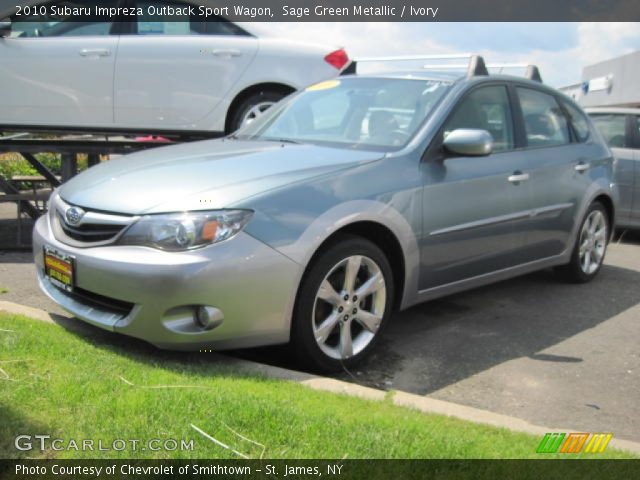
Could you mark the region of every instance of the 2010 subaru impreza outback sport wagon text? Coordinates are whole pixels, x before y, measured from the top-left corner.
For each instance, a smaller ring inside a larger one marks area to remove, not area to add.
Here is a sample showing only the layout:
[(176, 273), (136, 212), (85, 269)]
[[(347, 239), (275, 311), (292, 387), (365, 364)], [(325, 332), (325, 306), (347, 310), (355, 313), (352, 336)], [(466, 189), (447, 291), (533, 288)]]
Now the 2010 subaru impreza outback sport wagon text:
[(616, 198), (610, 151), (585, 114), (570, 99), (536, 81), (516, 77), (488, 75), (481, 57), (473, 57), (466, 75), (421, 72), (347, 76), (317, 84), (287, 98), (235, 134), (224, 139), (180, 145), (138, 153), (96, 166), (60, 187), (52, 196), (48, 213), (35, 225), (34, 252), (40, 286), (54, 300), (83, 321), (172, 349), (227, 349), (289, 342), (295, 355), (310, 368), (327, 371), (357, 362), (373, 348), (394, 309), (404, 309), (419, 302), (551, 266), (577, 283), (591, 280), (600, 270), (614, 222)]

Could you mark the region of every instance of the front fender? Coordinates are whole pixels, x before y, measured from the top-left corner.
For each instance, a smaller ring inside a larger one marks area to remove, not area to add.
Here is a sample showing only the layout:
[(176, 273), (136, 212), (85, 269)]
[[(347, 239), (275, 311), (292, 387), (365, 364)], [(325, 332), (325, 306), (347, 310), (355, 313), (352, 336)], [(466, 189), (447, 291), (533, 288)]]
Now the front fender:
[[(405, 268), (404, 288), (400, 307), (410, 304), (418, 286), (419, 264), (419, 249), (415, 231), (402, 213), (389, 204), (376, 200), (352, 200), (333, 206), (314, 218), (301, 216), (297, 219), (289, 219), (293, 222), (306, 223), (300, 230), (291, 226), (281, 226), (274, 228), (274, 220), (262, 212), (257, 212), (245, 231), (306, 268), (313, 256), (327, 239), (347, 226), (360, 222), (372, 222), (380, 224), (390, 230), (397, 240), (401, 247)], [(408, 199), (405, 205), (413, 205)], [(304, 272), (302, 268), (300, 278)]]

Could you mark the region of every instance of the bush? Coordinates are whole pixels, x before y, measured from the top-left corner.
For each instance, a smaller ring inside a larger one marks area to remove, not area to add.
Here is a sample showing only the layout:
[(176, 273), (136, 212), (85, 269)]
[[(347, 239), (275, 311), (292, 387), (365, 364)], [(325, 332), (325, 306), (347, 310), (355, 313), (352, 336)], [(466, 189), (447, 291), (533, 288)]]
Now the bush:
[[(10, 180), (13, 175), (38, 175), (38, 173), (19, 153), (8, 153), (6, 154), (0, 154), (0, 173), (5, 179)], [(40, 153), (35, 155), (38, 160), (56, 175), (60, 175), (61, 171), (61, 155), (50, 153)], [(80, 172), (87, 168), (87, 155), (78, 155), (78, 168)]]

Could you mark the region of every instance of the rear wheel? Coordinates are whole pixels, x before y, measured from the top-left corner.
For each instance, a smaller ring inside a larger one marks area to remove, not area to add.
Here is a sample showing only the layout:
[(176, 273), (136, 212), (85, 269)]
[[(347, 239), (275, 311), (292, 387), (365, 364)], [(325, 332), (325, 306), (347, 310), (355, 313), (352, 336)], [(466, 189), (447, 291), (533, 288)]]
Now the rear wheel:
[(394, 289), (391, 267), (384, 253), (374, 244), (360, 237), (346, 236), (326, 250), (318, 257), (305, 275), (299, 290), (292, 326), (291, 345), (298, 359), (311, 369), (321, 371), (334, 371), (354, 365), (365, 357), (375, 345), (390, 315)]
[(237, 130), (241, 127), (250, 123), (261, 115), (273, 105), (286, 96), (285, 92), (273, 90), (265, 90), (254, 93), (241, 102), (233, 112), (231, 118), (229, 125), (229, 133)]
[(588, 210), (582, 222), (573, 252), (570, 263), (558, 269), (559, 273), (567, 280), (578, 283), (584, 283), (592, 280), (600, 270), (605, 257), (609, 236), (609, 223), (607, 211), (601, 203), (595, 201)]

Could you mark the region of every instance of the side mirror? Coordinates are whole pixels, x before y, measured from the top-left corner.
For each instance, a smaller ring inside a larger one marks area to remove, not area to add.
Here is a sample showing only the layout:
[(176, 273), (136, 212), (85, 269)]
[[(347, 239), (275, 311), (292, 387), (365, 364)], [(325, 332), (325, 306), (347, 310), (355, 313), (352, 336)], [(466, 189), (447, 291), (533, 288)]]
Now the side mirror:
[(446, 150), (451, 153), (463, 156), (485, 156), (492, 153), (493, 143), (493, 139), (490, 133), (486, 130), (474, 129), (456, 129), (446, 135), (443, 145)]
[(12, 29), (12, 22), (9, 20), (3, 20), (5, 21), (0, 21), (0, 36), (1, 38), (8, 37), (11, 35)]

